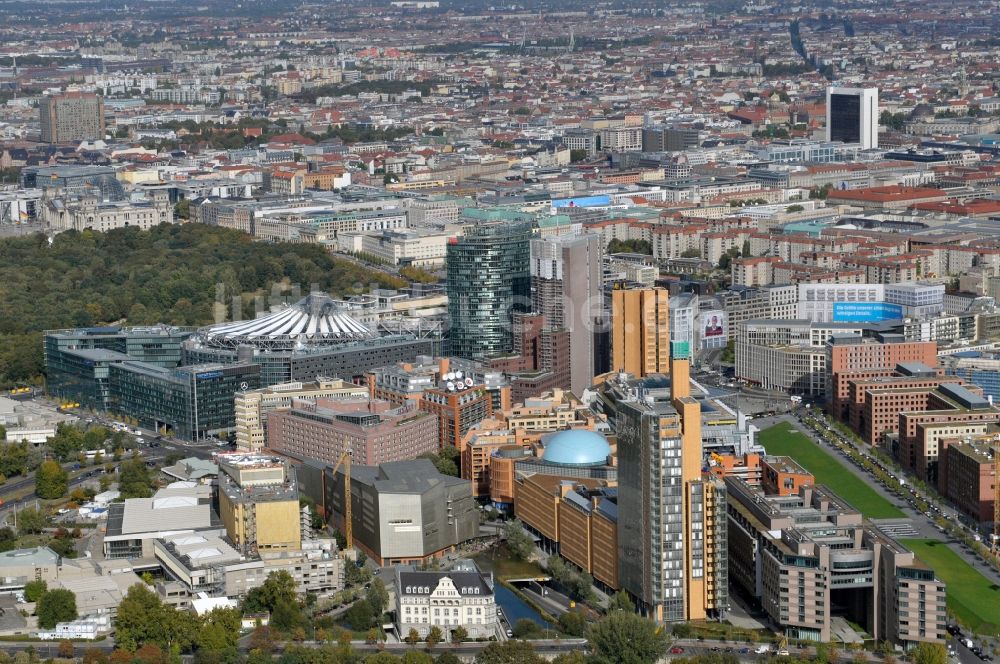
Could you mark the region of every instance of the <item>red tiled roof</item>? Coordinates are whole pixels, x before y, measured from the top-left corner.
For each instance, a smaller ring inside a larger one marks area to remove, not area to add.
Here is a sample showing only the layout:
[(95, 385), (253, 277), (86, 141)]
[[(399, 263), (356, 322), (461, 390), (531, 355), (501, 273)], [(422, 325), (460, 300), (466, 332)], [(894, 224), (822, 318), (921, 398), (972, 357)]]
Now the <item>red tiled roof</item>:
[(943, 190), (924, 187), (908, 187), (893, 185), (892, 186), (876, 187), (851, 190), (834, 190), (829, 192), (828, 198), (876, 202), (885, 202), (915, 200), (945, 195)]
[(310, 145), (314, 145), (315, 141), (297, 133), (291, 133), (287, 134), (283, 134), (272, 137), (269, 142), (275, 144), (289, 144)]
[(978, 199), (961, 203), (956, 199), (949, 199), (944, 201), (916, 203), (908, 207), (911, 209), (934, 212), (963, 215), (988, 214), (1000, 212), (1000, 200)]

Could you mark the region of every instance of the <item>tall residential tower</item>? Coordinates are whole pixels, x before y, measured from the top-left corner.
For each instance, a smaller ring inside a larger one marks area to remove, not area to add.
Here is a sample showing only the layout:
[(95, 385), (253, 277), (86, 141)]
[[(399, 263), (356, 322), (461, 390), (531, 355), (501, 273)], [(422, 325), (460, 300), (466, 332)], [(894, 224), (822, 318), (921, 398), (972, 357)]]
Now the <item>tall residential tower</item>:
[(41, 142), (54, 143), (105, 139), (104, 103), (101, 97), (93, 93), (77, 92), (68, 92), (61, 95), (54, 95), (43, 98), (39, 105), (41, 134)]

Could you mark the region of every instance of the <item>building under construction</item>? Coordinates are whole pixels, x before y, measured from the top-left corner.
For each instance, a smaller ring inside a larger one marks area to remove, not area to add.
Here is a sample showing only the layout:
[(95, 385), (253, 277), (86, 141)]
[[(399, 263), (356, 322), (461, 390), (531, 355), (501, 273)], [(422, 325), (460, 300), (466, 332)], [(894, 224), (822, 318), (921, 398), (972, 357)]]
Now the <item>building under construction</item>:
[(298, 488), (294, 469), (282, 458), (269, 455), (235, 453), (218, 455), (219, 474), (218, 479), (219, 512), (229, 538), (237, 549), (245, 553), (255, 553), (273, 550), (296, 550), (301, 548), (301, 533)]

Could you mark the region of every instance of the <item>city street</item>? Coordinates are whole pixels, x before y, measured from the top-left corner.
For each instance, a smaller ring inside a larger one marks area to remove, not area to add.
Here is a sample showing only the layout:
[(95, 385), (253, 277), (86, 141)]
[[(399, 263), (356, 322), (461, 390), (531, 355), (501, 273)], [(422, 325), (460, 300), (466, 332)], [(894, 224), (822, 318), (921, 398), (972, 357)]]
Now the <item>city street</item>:
[[(191, 444), (164, 436), (155, 431), (139, 427), (137, 437), (143, 441), (134, 448), (148, 465), (159, 467), (163, 465), (166, 458), (172, 454), (203, 459), (211, 459), (214, 452), (221, 449), (210, 443)], [(35, 479), (33, 472), (24, 477), (12, 478), (0, 487), (0, 525), (4, 524), (13, 525), (12, 513), (33, 505), (40, 499), (34, 491)], [(82, 469), (77, 461), (69, 461), (61, 464), (71, 475), (69, 482), (69, 490), (91, 482), (96, 483), (104, 472), (103, 466), (88, 466), (84, 464)], [(69, 411), (70, 415), (81, 425), (100, 425), (111, 429), (112, 425), (117, 424), (115, 420), (99, 415)], [(28, 493), (15, 499), (10, 497), (30, 489)], [(105, 461), (111, 462), (110, 454)], [(133, 452), (127, 451), (125, 457)]]

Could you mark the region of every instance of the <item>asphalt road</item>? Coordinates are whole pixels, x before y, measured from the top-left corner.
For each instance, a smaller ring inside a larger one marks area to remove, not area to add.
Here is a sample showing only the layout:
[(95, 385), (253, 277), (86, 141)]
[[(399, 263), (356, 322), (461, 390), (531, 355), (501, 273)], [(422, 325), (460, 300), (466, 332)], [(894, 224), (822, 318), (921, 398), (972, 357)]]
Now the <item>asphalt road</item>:
[(960, 640), (956, 638), (949, 638), (947, 641), (947, 646), (949, 649), (949, 661), (953, 664), (982, 664), (982, 660), (977, 656)]
[[(174, 452), (188, 458), (192, 456), (204, 459), (212, 459), (212, 453), (221, 449), (209, 443), (193, 444), (163, 436), (156, 431), (139, 428), (144, 444), (136, 448), (145, 461), (160, 466), (167, 456)], [(24, 477), (7, 482), (0, 489), (0, 498), (5, 500), (0, 508), (0, 523), (4, 522), (12, 511), (22, 509), (34, 503), (39, 499), (34, 491), (35, 481), (34, 472)], [(103, 474), (100, 467), (85, 468), (85, 472), (69, 481), (70, 490), (89, 481), (97, 480)], [(94, 416), (88, 413), (68, 411), (80, 419), (81, 424), (90, 419), (90, 423), (110, 428), (116, 421), (102, 416)], [(16, 500), (6, 500), (6, 497), (28, 488), (33, 489), (30, 493)], [(68, 471), (74, 470), (75, 462), (68, 462), (61, 465)], [(150, 443), (155, 443), (157, 447), (152, 447)]]
[[(34, 472), (31, 472), (22, 478), (4, 483), (0, 490), (0, 497), (4, 497), (11, 494), (16, 493), (25, 488), (34, 487), (35, 481)], [(74, 470), (75, 462), (68, 462), (61, 465), (64, 469), (70, 472)]]
[[(4, 502), (0, 510), (0, 524), (7, 522), (8, 518), (13, 511), (18, 511), (34, 504), (39, 498), (33, 489), (32, 492), (18, 499)], [(95, 480), (99, 477), (101, 473), (100, 469), (92, 469), (69, 480), (69, 490), (72, 491), (72, 489), (89, 481)], [(19, 483), (23, 486), (27, 484), (34, 486), (34, 476)], [(3, 494), (7, 494), (10, 490), (5, 485)]]
[[(139, 437), (143, 439), (143, 444), (138, 447), (142, 455), (147, 461), (161, 459), (173, 453), (178, 453), (188, 457), (192, 456), (202, 459), (211, 459), (213, 453), (221, 449), (209, 443), (196, 444), (178, 440), (161, 434), (155, 431), (139, 427), (129, 427), (140, 431)], [(111, 428), (117, 421), (101, 416), (92, 417), (94, 423)], [(158, 447), (150, 447), (153, 442)]]
[(532, 599), (535, 603), (543, 607), (552, 615), (557, 618), (563, 614), (570, 610), (571, 598), (546, 585), (545, 588), (545, 595), (540, 594), (538, 585), (532, 583), (521, 585), (519, 589)]
[[(714, 653), (732, 655), (742, 662), (754, 662), (769, 655), (756, 654), (757, 645), (739, 644), (730, 645), (692, 640), (678, 640), (673, 642), (671, 648), (681, 652), (670, 652), (662, 661), (669, 661), (694, 655)], [(403, 643), (388, 643), (373, 645), (355, 640), (351, 647), (363, 654), (382, 650), (398, 654), (404, 653), (411, 649), (424, 651), (434, 655), (450, 652), (470, 661), (489, 643), (485, 642), (474, 642), (457, 645), (439, 644), (429, 650), (424, 643), (413, 646)], [(589, 648), (585, 639), (553, 639), (530, 641), (538, 654), (553, 655), (577, 651), (588, 652)], [(59, 642), (3, 642), (4, 651), (14, 652), (34, 648), (41, 658), (56, 657)], [(90, 647), (109, 652), (114, 648), (113, 638), (91, 644), (80, 642), (75, 643), (77, 656)], [(812, 648), (790, 648), (790, 654), (800, 657), (807, 658), (815, 654)], [(970, 653), (971, 660), (961, 659), (961, 664), (984, 664)], [(871, 662), (882, 661), (873, 653), (865, 653), (866, 659)], [(315, 642), (304, 642), (302, 646), (317, 648), (323, 645)], [(247, 650), (247, 637), (243, 637), (240, 644), (240, 650)], [(184, 655), (181, 660), (186, 663), (194, 661), (193, 655)], [(276, 648), (277, 654), (284, 650), (284, 644), (279, 644)], [(841, 658), (855, 655), (844, 651)], [(958, 664), (959, 660), (953, 658), (953, 664)]]

